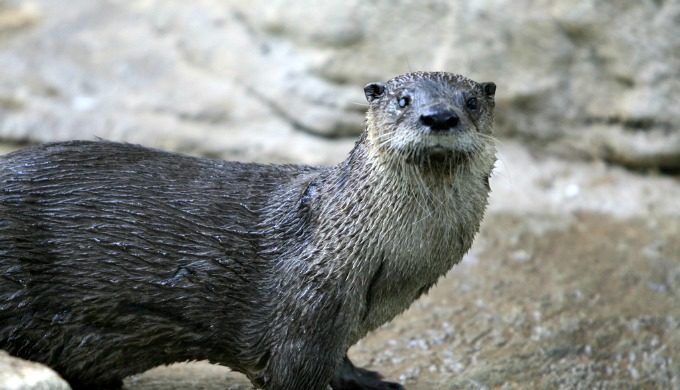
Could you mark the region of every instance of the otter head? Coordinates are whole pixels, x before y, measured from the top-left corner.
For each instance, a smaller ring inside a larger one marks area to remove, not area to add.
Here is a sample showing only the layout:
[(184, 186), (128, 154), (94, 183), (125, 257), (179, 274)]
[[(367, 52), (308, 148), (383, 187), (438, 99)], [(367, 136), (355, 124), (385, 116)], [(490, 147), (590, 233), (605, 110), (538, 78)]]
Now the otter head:
[(484, 150), (491, 142), (493, 118), (495, 83), (478, 83), (462, 76), (443, 72), (415, 72), (398, 76), (384, 83), (368, 83), (363, 90), (369, 103), (367, 137), (370, 143), (385, 155), (398, 156), (408, 162), (419, 164), (425, 162), (429, 164), (451, 162), (459, 163)]

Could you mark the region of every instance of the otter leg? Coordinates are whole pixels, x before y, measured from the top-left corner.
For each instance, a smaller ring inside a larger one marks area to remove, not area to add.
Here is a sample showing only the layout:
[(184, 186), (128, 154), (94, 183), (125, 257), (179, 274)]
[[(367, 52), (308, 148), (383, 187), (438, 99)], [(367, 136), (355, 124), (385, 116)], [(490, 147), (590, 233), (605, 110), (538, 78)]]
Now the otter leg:
[(404, 387), (398, 383), (382, 381), (382, 375), (377, 372), (372, 371), (356, 367), (346, 355), (341, 366), (336, 370), (335, 375), (331, 383), (332, 390), (404, 390)]
[(268, 390), (326, 390), (336, 368), (342, 357), (342, 353), (334, 353), (333, 349), (324, 348), (322, 344), (310, 345), (309, 339), (301, 342), (288, 344), (278, 348), (276, 352), (272, 354), (266, 372), (259, 385)]
[[(273, 345), (261, 377), (264, 390), (327, 390), (336, 370), (341, 366), (347, 347), (347, 340), (349, 332), (349, 325), (353, 323), (358, 305), (351, 305), (344, 303), (344, 297), (335, 294), (336, 286), (313, 286), (316, 294), (303, 296), (299, 299), (294, 300), (294, 305), (287, 310), (290, 321), (277, 330), (280, 340)], [(303, 289), (304, 293), (310, 289)]]

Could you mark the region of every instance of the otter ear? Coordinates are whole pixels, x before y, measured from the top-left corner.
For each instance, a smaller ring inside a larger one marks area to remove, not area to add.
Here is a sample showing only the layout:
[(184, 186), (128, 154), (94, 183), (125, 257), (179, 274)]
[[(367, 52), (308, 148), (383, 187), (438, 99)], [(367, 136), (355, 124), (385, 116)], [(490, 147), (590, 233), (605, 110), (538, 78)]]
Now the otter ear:
[(368, 102), (370, 102), (383, 96), (385, 88), (384, 84), (375, 82), (377, 83), (371, 83), (367, 84), (364, 88), (365, 95)]
[(495, 83), (491, 82), (486, 82), (481, 84), (485, 95), (491, 97), (495, 96), (496, 87)]

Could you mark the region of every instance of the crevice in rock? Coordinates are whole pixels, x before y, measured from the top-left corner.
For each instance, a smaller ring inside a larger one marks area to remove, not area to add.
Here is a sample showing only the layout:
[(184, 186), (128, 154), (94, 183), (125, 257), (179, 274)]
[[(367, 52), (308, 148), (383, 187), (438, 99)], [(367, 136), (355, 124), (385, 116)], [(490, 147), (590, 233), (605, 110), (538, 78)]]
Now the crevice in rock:
[(632, 131), (666, 130), (667, 131), (671, 130), (675, 127), (671, 123), (648, 117), (636, 118), (625, 118), (618, 116), (611, 116), (607, 117), (589, 117), (585, 118), (584, 123), (586, 125), (593, 125), (597, 124), (604, 125), (618, 125), (627, 130)]
[(255, 98), (272, 111), (272, 113), (282, 120), (288, 123), (296, 130), (319, 138), (328, 139), (341, 139), (346, 137), (339, 134), (323, 134), (301, 123), (290, 115), (270, 98), (261, 93), (251, 86), (245, 84), (236, 80), (234, 82), (241, 86)]
[(157, 107), (145, 112), (161, 115), (167, 115), (175, 117), (178, 121), (203, 125), (210, 125), (212, 126), (223, 125), (229, 122), (230, 116), (227, 111), (216, 107), (207, 107), (194, 111), (178, 111), (171, 108), (163, 107)]
[(40, 142), (33, 139), (27, 138), (29, 137), (16, 138), (0, 137), (0, 150), (7, 149), (17, 149), (31, 145), (36, 144), (34, 143)]
[(22, 100), (15, 97), (11, 96), (0, 95), (0, 110), (15, 111), (19, 111), (25, 107), (25, 102)]
[(624, 153), (610, 148), (604, 148), (602, 159), (607, 163), (624, 167), (632, 171), (641, 172), (656, 172), (663, 174), (674, 176), (680, 175), (680, 154), (670, 152), (666, 153), (643, 154), (637, 155)]
[(23, 31), (33, 27), (40, 21), (40, 11), (35, 4), (26, 4), (14, 6), (0, 2), (0, 38), (3, 38), (11, 34)]

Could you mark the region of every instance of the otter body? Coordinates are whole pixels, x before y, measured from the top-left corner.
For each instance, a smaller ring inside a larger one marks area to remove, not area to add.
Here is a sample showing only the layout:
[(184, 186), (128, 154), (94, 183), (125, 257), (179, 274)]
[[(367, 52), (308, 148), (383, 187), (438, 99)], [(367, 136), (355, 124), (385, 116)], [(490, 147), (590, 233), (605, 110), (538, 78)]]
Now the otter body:
[(159, 365), (182, 361), (207, 359), (245, 373), (256, 386), (271, 390), (376, 389), (399, 389), (399, 384), (381, 381), (379, 374), (354, 367), (345, 354), (352, 344), (405, 309), (462, 258), (470, 246), (481, 221), (488, 197), (488, 178), (495, 160), (490, 136), (495, 87), (492, 83), (478, 84), (455, 74), (418, 72), (365, 86), (370, 105), (366, 129), (347, 159), (334, 167), (281, 166), (237, 163), (188, 157), (127, 144), (77, 141), (36, 146), (0, 157), (0, 347), (15, 355), (52, 366), (76, 389), (120, 388), (123, 378)]

